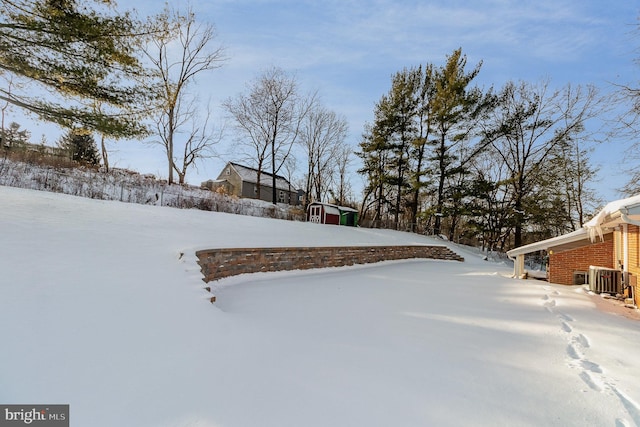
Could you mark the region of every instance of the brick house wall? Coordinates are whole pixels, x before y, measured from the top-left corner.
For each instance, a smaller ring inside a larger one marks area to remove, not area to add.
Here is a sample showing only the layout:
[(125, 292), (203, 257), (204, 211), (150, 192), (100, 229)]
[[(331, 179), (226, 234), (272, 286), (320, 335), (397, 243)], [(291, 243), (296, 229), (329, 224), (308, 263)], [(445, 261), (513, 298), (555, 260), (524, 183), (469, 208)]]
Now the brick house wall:
[(609, 268), (614, 268), (614, 242), (612, 232), (605, 236), (604, 242), (587, 243), (583, 246), (571, 249), (562, 250), (562, 247), (554, 248), (550, 248), (549, 262), (548, 269), (550, 283), (569, 285), (573, 285), (573, 273), (576, 271), (588, 271), (590, 265), (596, 265)]
[[(563, 250), (563, 247), (550, 248), (549, 263), (548, 267), (549, 277), (549, 282), (567, 285), (573, 285), (573, 272), (578, 271), (588, 271), (591, 265), (618, 269), (624, 260), (623, 245), (623, 231), (619, 229), (605, 235), (604, 242), (589, 243), (577, 248)], [(640, 305), (640, 285), (637, 280), (640, 275), (640, 227), (633, 225), (628, 225), (628, 264), (627, 268), (630, 274), (629, 280), (633, 288), (633, 293), (636, 305)]]

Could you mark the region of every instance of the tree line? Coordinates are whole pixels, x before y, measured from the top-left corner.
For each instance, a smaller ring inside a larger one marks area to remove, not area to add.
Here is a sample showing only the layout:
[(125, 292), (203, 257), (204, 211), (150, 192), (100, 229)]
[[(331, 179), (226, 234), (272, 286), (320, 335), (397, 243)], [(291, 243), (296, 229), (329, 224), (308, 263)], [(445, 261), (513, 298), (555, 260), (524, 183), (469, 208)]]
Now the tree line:
[(390, 89), (375, 106), (373, 122), (366, 127), (358, 151), (364, 166), (358, 171), (366, 177), (367, 183), (362, 208), (362, 216), (373, 221), (387, 221), (397, 228), (420, 227), (436, 235), (443, 235), (451, 239), (479, 242), (490, 250), (502, 250), (523, 244), (526, 240), (550, 237), (581, 227), (594, 196), (589, 186), (597, 171), (587, 155), (595, 134), (586, 126), (600, 111), (603, 101), (596, 88), (567, 85), (553, 90), (548, 79), (535, 83), (510, 81), (501, 88), (481, 88), (474, 84), (483, 63), (470, 66), (460, 48), (448, 56), (444, 65), (427, 64), (403, 69), (392, 76)]
[[(599, 202), (591, 187), (597, 171), (589, 156), (598, 136), (590, 124), (613, 100), (603, 98), (595, 87), (566, 85), (555, 89), (547, 79), (536, 82), (511, 81), (498, 88), (481, 88), (476, 83), (483, 63), (469, 64), (461, 49), (456, 49), (441, 65), (429, 63), (406, 68), (392, 75), (390, 88), (374, 106), (372, 122), (366, 125), (357, 152), (362, 164), (359, 172), (367, 181), (360, 205), (361, 221), (422, 230), (454, 240), (465, 239), (481, 243), (490, 250), (500, 250), (579, 228)], [(139, 139), (158, 146), (166, 153), (167, 181), (182, 183), (196, 163), (213, 157), (223, 132), (212, 124), (211, 106), (199, 99), (196, 86), (199, 77), (224, 65), (227, 60), (224, 47), (217, 44), (215, 26), (199, 22), (191, 9), (179, 11), (167, 6), (156, 16), (139, 18), (134, 12), (119, 12), (111, 0), (0, 0), (0, 106), (2, 139), (18, 131), (5, 126), (5, 112), (11, 107), (21, 108), (70, 130), (59, 144), (90, 144), (97, 136), (103, 165), (109, 170), (107, 140)], [(295, 76), (275, 66), (259, 73), (242, 94), (224, 100), (223, 107), (233, 124), (238, 158), (263, 173), (283, 175), (291, 180), (297, 170), (303, 170), (304, 179), (299, 183), (310, 199), (354, 206), (355, 202), (347, 172), (354, 153), (345, 141), (348, 130), (346, 118), (324, 106), (317, 93), (303, 93)], [(637, 140), (639, 93), (635, 87), (622, 87), (617, 93), (620, 102), (632, 104), (627, 113), (610, 130)], [(638, 192), (637, 167), (624, 191), (628, 194)], [(637, 145), (627, 157), (638, 155)], [(95, 161), (94, 152), (82, 152)]]
[[(35, 0), (0, 0), (0, 77), (6, 82), (0, 89), (2, 134), (6, 140), (12, 135), (4, 120), (8, 107), (22, 108), (45, 120), (71, 129), (59, 145), (70, 141), (98, 137), (103, 166), (109, 171), (109, 160), (106, 140), (137, 139), (161, 147), (166, 157), (168, 183), (184, 183), (189, 170), (217, 154), (215, 148), (222, 138), (222, 130), (213, 127), (210, 103), (200, 101), (195, 86), (199, 77), (224, 65), (226, 59), (224, 47), (216, 44), (216, 31), (212, 24), (200, 23), (192, 9), (178, 11), (168, 6), (158, 15), (141, 19), (132, 12), (118, 12), (113, 1)], [(261, 173), (292, 175), (297, 167), (293, 151), (300, 151), (307, 162), (304, 182), (299, 183), (314, 199), (344, 203), (353, 202), (346, 172), (351, 152), (345, 145), (347, 130), (346, 119), (323, 106), (316, 93), (302, 95), (296, 77), (276, 67), (264, 71), (249, 84), (246, 92), (224, 101), (223, 105), (236, 129), (238, 156)], [(47, 93), (46, 97), (35, 95), (34, 86)], [(94, 153), (87, 153), (87, 161), (95, 163)]]

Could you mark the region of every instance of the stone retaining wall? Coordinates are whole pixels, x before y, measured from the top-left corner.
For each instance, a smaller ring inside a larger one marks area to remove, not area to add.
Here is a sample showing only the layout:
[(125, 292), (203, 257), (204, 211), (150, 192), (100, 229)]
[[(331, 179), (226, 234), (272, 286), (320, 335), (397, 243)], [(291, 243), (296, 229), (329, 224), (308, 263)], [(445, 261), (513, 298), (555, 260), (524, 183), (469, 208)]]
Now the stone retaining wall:
[(295, 247), (273, 248), (227, 248), (202, 250), (195, 253), (206, 283), (238, 274), (287, 270), (300, 270), (316, 268), (344, 266), (380, 262), (378, 261), (418, 258), (464, 261), (464, 259), (445, 246), (362, 246), (340, 247)]

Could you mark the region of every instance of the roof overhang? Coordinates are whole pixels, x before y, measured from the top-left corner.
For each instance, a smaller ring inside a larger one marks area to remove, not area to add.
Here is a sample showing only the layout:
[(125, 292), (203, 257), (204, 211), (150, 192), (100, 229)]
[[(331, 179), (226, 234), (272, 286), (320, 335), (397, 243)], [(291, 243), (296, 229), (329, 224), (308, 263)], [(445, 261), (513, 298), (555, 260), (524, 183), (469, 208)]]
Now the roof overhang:
[(583, 228), (567, 234), (516, 248), (507, 252), (508, 257), (513, 257), (555, 247), (561, 246), (565, 249), (579, 247), (581, 243), (586, 243), (595, 242), (598, 237), (604, 241), (604, 234), (608, 234), (616, 227), (622, 224), (631, 224), (640, 226), (640, 195), (628, 198), (615, 201), (608, 204), (601, 210), (588, 222), (583, 225)]
[(591, 240), (594, 241), (598, 235), (601, 238), (606, 231), (611, 230), (622, 224), (627, 224), (640, 225), (640, 195), (612, 202), (608, 204), (588, 222), (584, 224), (584, 228), (588, 230)]
[(337, 215), (339, 216), (340, 214), (340, 210), (336, 207), (338, 206), (324, 205), (325, 212), (328, 214)]
[(358, 213), (358, 210), (349, 207), (345, 207), (332, 204), (323, 202), (314, 201), (309, 204), (306, 210), (310, 210), (311, 206), (319, 206), (317, 205), (323, 206), (326, 212), (331, 214), (338, 215), (344, 214), (348, 212)]
[(584, 242), (585, 244), (589, 242), (589, 234), (587, 230), (583, 228), (567, 234), (537, 242), (516, 248), (507, 252), (508, 257), (513, 257), (543, 250), (547, 250), (550, 248), (560, 246)]

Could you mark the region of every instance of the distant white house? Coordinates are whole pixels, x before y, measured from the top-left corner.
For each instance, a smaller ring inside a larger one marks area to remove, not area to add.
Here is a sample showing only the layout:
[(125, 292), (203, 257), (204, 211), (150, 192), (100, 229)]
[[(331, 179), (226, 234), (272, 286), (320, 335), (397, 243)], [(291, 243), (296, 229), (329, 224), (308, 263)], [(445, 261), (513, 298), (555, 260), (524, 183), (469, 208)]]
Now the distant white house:
[[(273, 174), (263, 171), (260, 174), (260, 194), (258, 194), (258, 170), (250, 167), (231, 162), (228, 162), (224, 168), (215, 180), (208, 180), (201, 183), (201, 187), (214, 191), (219, 189), (223, 189), (225, 193), (237, 196), (243, 198), (252, 198), (272, 202), (273, 194)], [(293, 187), (293, 185), (284, 177), (276, 175), (276, 202), (294, 205), (299, 205), (301, 202), (301, 192)]]

